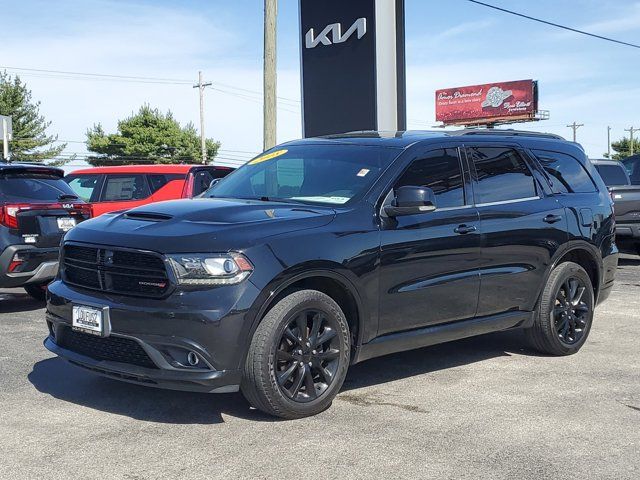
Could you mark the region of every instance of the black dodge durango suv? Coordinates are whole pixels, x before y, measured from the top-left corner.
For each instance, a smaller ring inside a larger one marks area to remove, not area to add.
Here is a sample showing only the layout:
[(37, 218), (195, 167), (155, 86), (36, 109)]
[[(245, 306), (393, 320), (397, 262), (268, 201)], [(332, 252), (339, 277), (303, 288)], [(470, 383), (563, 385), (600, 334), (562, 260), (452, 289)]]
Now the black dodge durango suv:
[(454, 132), (362, 132), (290, 142), (264, 153), (213, 186), (202, 198), (158, 203), (84, 222), (65, 235), (58, 278), (49, 286), (46, 320), (50, 331), (44, 346), (72, 363), (108, 377), (143, 385), (208, 392), (242, 391), (252, 406), (274, 415), (294, 419), (327, 409), (341, 387), (350, 364), (386, 354), (500, 330), (523, 328), (536, 348), (552, 356), (577, 353), (588, 337), (596, 304), (606, 299), (612, 288), (617, 261), (611, 197), (580, 146), (552, 135), (510, 131), (462, 131)]

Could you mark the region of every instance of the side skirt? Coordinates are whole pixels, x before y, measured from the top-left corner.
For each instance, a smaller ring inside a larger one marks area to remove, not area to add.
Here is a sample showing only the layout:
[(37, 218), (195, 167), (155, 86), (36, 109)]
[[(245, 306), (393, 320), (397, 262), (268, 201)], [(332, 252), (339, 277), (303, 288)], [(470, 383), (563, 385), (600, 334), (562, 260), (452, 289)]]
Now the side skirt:
[(534, 312), (514, 311), (492, 316), (475, 318), (396, 333), (381, 336), (357, 348), (354, 356), (353, 363), (357, 363), (372, 358), (394, 353), (447, 342), (488, 333), (515, 328), (525, 328), (532, 325)]

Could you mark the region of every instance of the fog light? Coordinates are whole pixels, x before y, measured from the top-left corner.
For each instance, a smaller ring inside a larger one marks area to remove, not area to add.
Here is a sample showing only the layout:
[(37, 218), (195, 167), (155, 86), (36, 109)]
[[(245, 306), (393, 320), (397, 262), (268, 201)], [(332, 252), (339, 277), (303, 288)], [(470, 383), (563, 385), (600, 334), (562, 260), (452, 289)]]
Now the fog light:
[(194, 366), (198, 365), (199, 361), (199, 357), (198, 356), (195, 352), (191, 351), (190, 351), (187, 356), (187, 360), (190, 366)]

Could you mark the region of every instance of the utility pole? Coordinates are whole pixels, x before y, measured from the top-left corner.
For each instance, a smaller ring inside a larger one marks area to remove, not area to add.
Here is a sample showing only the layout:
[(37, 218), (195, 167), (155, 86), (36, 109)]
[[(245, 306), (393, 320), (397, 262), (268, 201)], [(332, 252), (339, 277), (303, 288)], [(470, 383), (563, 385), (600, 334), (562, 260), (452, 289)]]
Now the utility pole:
[(625, 129), (625, 131), (629, 132), (630, 136), (630, 156), (634, 155), (634, 140), (633, 136), (634, 132), (640, 131), (640, 129), (635, 129), (632, 125), (629, 129)]
[(610, 136), (611, 132), (611, 127), (609, 126), (607, 126), (607, 158), (611, 158), (611, 140)]
[(211, 82), (204, 84), (202, 72), (199, 70), (198, 79), (198, 84), (193, 86), (193, 88), (199, 88), (200, 114), (200, 127), (201, 145), (201, 149), (202, 163), (205, 164), (207, 163), (207, 159), (206, 140), (204, 124), (204, 91), (205, 87), (213, 85)]
[(3, 150), (3, 160), (8, 163), (9, 159), (9, 143), (8, 126), (8, 122), (4, 117), (1, 120), (2, 124), (2, 128)]
[(277, 0), (264, 0), (264, 58), (263, 63), (264, 67), (264, 83), (263, 87), (264, 91), (263, 104), (263, 144), (264, 150), (268, 150), (276, 145), (277, 106), (277, 80), (276, 61), (277, 57), (276, 53), (277, 19)]
[(584, 126), (584, 124), (577, 124), (574, 120), (573, 124), (567, 125), (568, 128), (572, 128), (573, 130), (573, 142), (575, 143), (577, 140), (577, 129), (580, 127)]

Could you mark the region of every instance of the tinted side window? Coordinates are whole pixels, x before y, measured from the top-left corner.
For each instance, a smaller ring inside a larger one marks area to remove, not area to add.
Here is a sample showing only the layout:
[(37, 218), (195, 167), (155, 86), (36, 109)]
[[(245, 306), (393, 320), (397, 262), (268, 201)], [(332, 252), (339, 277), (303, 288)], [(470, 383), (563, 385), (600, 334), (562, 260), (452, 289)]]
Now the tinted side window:
[(424, 158), (413, 162), (409, 168), (401, 177), (397, 183), (395, 188), (403, 186), (418, 186), (429, 187), (434, 191), (436, 198), (436, 208), (444, 208), (461, 206), (465, 205), (464, 190), (464, 184), (460, 160), (456, 149), (444, 149), (431, 152)]
[(554, 190), (558, 193), (586, 193), (595, 192), (596, 188), (588, 173), (576, 158), (569, 155), (557, 152), (535, 150), (533, 151), (551, 180)]
[(33, 175), (7, 174), (0, 177), (0, 200), (14, 202), (45, 201), (57, 202), (60, 195), (78, 195), (60, 178), (47, 175)]
[(623, 160), (622, 161), (626, 168), (630, 178), (632, 185), (640, 185), (640, 157), (634, 156)]
[(625, 171), (621, 166), (611, 165), (596, 165), (596, 168), (607, 186), (611, 186), (628, 185), (629, 183)]
[(209, 189), (211, 182), (214, 179), (208, 171), (199, 171), (194, 174), (194, 178), (193, 195), (194, 197), (200, 194)]
[(474, 191), (475, 201), (480, 204), (530, 198), (537, 196), (535, 184), (532, 173), (521, 156), (514, 149), (495, 147), (470, 147), (468, 152), (474, 164), (477, 176), (477, 184)]
[(143, 175), (108, 175), (107, 174), (102, 201), (118, 201), (139, 200), (147, 198), (150, 194)]

